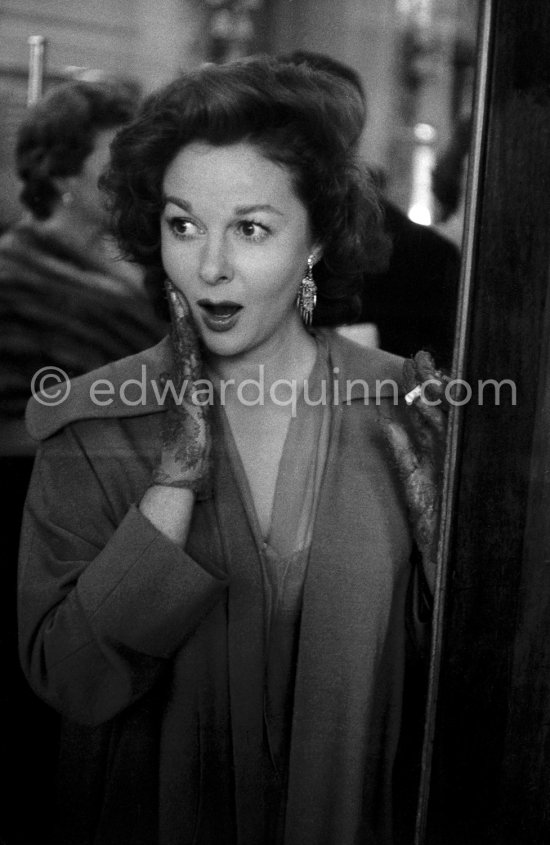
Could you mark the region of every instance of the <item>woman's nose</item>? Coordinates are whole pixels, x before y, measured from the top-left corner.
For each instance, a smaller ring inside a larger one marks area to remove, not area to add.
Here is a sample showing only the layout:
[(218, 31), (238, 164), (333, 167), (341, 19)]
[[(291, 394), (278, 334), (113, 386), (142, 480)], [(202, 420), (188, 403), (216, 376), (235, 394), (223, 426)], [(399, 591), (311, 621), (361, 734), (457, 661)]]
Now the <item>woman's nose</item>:
[(199, 275), (202, 281), (208, 284), (213, 285), (231, 280), (233, 274), (232, 263), (227, 244), (223, 238), (209, 238), (203, 247), (200, 262)]

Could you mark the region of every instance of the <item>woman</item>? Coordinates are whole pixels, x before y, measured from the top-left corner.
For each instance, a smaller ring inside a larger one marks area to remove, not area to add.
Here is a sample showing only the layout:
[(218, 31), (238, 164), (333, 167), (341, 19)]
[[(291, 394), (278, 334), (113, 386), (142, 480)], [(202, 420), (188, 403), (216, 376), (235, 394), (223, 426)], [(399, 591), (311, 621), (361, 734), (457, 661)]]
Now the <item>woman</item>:
[(119, 258), (109, 232), (109, 219), (97, 181), (109, 160), (109, 146), (117, 131), (135, 115), (139, 100), (131, 86), (121, 81), (73, 81), (55, 87), (27, 113), (18, 131), (15, 155), (18, 175), (22, 183), (21, 198), (27, 214), (0, 239), (0, 320), (1, 326), (0, 421), (22, 417), (35, 372), (45, 366), (57, 366), (71, 378), (156, 343), (164, 332), (144, 292), (141, 272)]
[(401, 722), (410, 604), (412, 538), (404, 489), (384, 443), (382, 417), (409, 480), (419, 481), (424, 461), (409, 466), (405, 408), (395, 396), (402, 360), (376, 350), (365, 351), (327, 331), (313, 334), (307, 329), (315, 303), (314, 275), (324, 304), (353, 296), (358, 266), (383, 252), (376, 199), (353, 159), (348, 139), (356, 107), (344, 84), (312, 70), (259, 58), (222, 67), (208, 66), (181, 78), (149, 99), (135, 123), (116, 137), (108, 182), (121, 245), (135, 258), (165, 267), (173, 340), (74, 383), (70, 402), (46, 412), (37, 402), (28, 407), (29, 430), (43, 441), (28, 502), (20, 580), (21, 656), (33, 689), (66, 717), (62, 790), (67, 841), (103, 843), (327, 843), (391, 843), (393, 774)]

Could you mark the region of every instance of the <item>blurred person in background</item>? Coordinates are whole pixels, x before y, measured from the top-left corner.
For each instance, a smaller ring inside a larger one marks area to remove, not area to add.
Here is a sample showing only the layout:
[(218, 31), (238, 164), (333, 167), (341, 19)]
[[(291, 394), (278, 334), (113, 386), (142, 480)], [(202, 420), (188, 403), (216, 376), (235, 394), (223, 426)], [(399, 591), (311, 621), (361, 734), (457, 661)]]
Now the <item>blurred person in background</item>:
[[(432, 228), (412, 222), (405, 213), (385, 197), (381, 189), (380, 197), (385, 228), (392, 241), (392, 251), (386, 268), (377, 272), (364, 271), (361, 294), (352, 313), (338, 316), (338, 321), (354, 325), (350, 336), (358, 338), (354, 324), (376, 326), (377, 343), (385, 350), (407, 357), (422, 349), (430, 351), (439, 365), (450, 369), (452, 362), (460, 264), (460, 254), (455, 244)], [(303, 50), (279, 57), (291, 63), (308, 65), (334, 75), (350, 85), (350, 94), (358, 105), (357, 119), (353, 125), (349, 143), (358, 145), (367, 120), (367, 98), (361, 78), (355, 69), (325, 54)], [(323, 321), (324, 316), (319, 314), (316, 321)], [(366, 336), (373, 337), (367, 329)]]
[(462, 243), (465, 205), (467, 169), (471, 138), (471, 119), (468, 115), (459, 119), (454, 126), (449, 143), (437, 158), (432, 174), (432, 191), (436, 201), (435, 225), (439, 231), (460, 247)]
[(109, 159), (109, 147), (118, 129), (132, 118), (138, 104), (135, 92), (127, 83), (75, 81), (56, 87), (28, 112), (18, 132), (16, 148), (17, 173), (22, 182), (21, 201), (29, 213), (0, 239), (0, 416), (20, 419), (29, 396), (32, 377), (41, 367), (56, 366), (72, 377), (156, 343), (165, 328), (156, 320), (144, 291), (141, 270), (118, 257), (109, 231), (109, 215), (97, 182)]
[[(46, 367), (54, 378), (73, 377), (115, 359), (129, 355), (157, 342), (164, 332), (164, 324), (156, 317), (142, 286), (142, 270), (118, 258), (109, 230), (109, 217), (97, 181), (109, 159), (109, 146), (119, 128), (132, 118), (140, 100), (133, 84), (114, 80), (100, 82), (74, 81), (56, 87), (28, 111), (18, 131), (16, 150), (17, 171), (22, 183), (21, 200), (27, 211), (21, 221), (6, 231), (0, 240), (0, 465), (3, 508), (2, 645), (3, 668), (8, 678), (1, 700), (2, 742), (1, 757), (10, 775), (0, 827), (0, 837), (20, 842), (25, 832), (43, 835), (45, 816), (49, 812), (51, 771), (43, 771), (44, 757), (54, 752), (52, 719), (29, 694), (18, 669), (15, 613), (16, 567), (21, 515), (33, 461), (34, 445), (25, 432), (23, 416), (34, 373)], [(18, 798), (24, 793), (37, 812), (21, 811)]]

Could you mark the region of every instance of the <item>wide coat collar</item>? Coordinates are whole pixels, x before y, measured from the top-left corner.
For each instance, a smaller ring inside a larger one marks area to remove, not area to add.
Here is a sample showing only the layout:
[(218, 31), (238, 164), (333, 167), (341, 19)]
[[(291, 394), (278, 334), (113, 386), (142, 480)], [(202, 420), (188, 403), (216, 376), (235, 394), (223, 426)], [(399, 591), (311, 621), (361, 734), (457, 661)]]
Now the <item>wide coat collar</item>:
[[(44, 440), (72, 422), (85, 419), (107, 419), (135, 417), (164, 411), (162, 376), (172, 372), (173, 362), (170, 340), (166, 336), (159, 344), (142, 352), (111, 363), (64, 384), (54, 384), (49, 393), (46, 388), (29, 399), (26, 414), (27, 429), (34, 440)], [(401, 382), (402, 359), (378, 349), (365, 348), (342, 337), (334, 330), (320, 329), (315, 333), (328, 346), (332, 369), (331, 375), (337, 388), (337, 404), (358, 400), (392, 398), (402, 395)]]

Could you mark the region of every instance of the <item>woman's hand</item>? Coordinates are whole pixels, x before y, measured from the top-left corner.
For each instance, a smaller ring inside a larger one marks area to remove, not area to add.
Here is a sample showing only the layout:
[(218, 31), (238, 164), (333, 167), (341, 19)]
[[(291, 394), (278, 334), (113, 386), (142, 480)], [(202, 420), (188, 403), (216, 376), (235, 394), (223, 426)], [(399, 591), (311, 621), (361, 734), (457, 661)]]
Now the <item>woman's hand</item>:
[(153, 473), (152, 484), (145, 493), (139, 507), (141, 511), (157, 529), (174, 542), (182, 546), (187, 538), (195, 498), (207, 498), (211, 492), (211, 436), (208, 407), (194, 402), (195, 383), (201, 376), (201, 360), (198, 340), (187, 301), (183, 295), (171, 282), (167, 280), (166, 289), (171, 318), (171, 334), (174, 362), (173, 373), (164, 377), (167, 407), (162, 420), (162, 448), (159, 462)]
[(173, 488), (185, 488), (191, 490), (200, 498), (206, 498), (210, 492), (211, 437), (208, 405), (197, 403), (195, 392), (195, 382), (202, 377), (202, 364), (198, 339), (188, 304), (184, 295), (167, 279), (166, 288), (171, 320), (171, 333), (174, 361), (174, 373), (164, 379), (164, 388), (168, 387), (166, 395), (167, 408), (162, 424), (162, 447), (160, 461), (153, 474), (153, 484)]
[(432, 591), (435, 584), (439, 524), (448, 410), (449, 403), (444, 391), (449, 378), (436, 368), (429, 353), (422, 351), (404, 362), (403, 380), (409, 414), (405, 426), (395, 417), (380, 417), (383, 430), (402, 482), (411, 520), (414, 538), (423, 556), (425, 574)]

